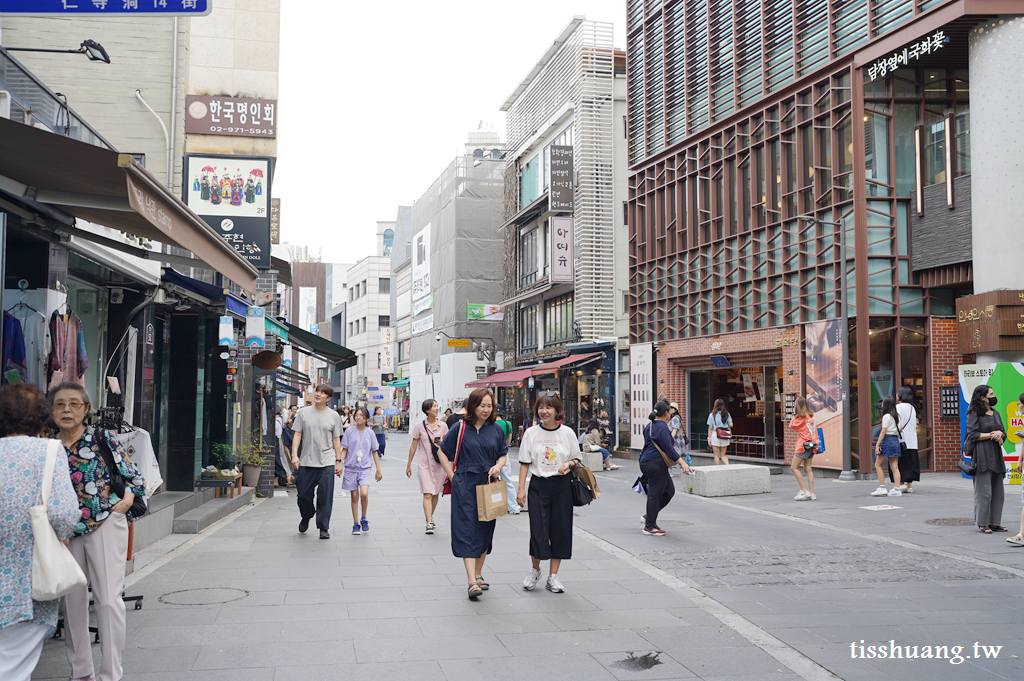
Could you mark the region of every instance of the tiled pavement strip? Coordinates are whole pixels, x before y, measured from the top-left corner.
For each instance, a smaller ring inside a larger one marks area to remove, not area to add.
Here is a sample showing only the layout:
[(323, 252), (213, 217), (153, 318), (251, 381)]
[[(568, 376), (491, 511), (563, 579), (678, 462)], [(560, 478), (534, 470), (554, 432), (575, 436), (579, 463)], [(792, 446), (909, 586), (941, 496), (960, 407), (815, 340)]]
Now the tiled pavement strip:
[[(791, 476), (772, 477), (772, 494), (709, 500), (680, 493), (661, 517), (667, 537), (645, 537), (640, 532), (643, 501), (628, 488), (638, 469), (631, 461), (614, 473), (599, 473), (602, 499), (577, 511), (574, 555), (559, 572), (566, 594), (520, 588), (529, 566), (527, 514), (500, 519), (485, 574), (492, 587), (477, 603), (467, 600), (461, 561), (451, 556), (445, 499), (439, 507), (437, 534), (425, 536), (417, 482), (404, 477), (408, 435), (391, 435), (382, 482), (371, 487), (370, 534), (352, 537), (348, 496), (337, 490), (331, 540), (319, 540), (314, 529), (300, 536), (293, 492), (252, 505), (197, 536), (172, 536), (140, 554), (127, 593), (146, 595), (143, 610), (128, 610), (129, 638), (125, 653), (125, 681), (213, 680), (420, 679), (727, 679), (1013, 679), (1024, 678), (1019, 632), (1023, 621), (1024, 551), (1005, 544), (1006, 534), (986, 536), (972, 528), (927, 525), (925, 519), (971, 515), (971, 487), (952, 475), (926, 475), (915, 495), (878, 500), (867, 495), (876, 484), (817, 480), (817, 502), (793, 502), (797, 487)], [(997, 659), (935, 660), (850, 659), (850, 643), (873, 645), (895, 640), (900, 645), (964, 646), (963, 657), (973, 657), (973, 643), (1003, 646)], [(68, 669), (61, 641), (49, 641), (34, 679), (67, 679)], [(1020, 508), (1019, 495), (1009, 492), (1003, 522), (1015, 531)], [(861, 509), (881, 502), (901, 507), (887, 512)]]

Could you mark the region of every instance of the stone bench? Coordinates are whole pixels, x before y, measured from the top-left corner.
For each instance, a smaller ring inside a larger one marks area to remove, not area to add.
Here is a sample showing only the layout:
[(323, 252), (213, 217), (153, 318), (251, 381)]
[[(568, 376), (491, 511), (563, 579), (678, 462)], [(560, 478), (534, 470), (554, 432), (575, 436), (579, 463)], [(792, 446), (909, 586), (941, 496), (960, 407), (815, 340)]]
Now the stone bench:
[(748, 464), (693, 466), (694, 476), (684, 476), (677, 485), (691, 489), (693, 494), (706, 497), (714, 497), (766, 493), (771, 493), (770, 473), (768, 467)]

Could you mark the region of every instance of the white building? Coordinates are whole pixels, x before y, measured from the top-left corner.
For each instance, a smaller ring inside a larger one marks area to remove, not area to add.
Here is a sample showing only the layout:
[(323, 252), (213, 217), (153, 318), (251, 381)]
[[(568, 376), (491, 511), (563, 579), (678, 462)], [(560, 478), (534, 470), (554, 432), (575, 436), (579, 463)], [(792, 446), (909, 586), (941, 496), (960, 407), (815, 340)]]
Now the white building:
[[(382, 392), (383, 375), (394, 373), (393, 339), (391, 323), (391, 269), (389, 252), (396, 222), (377, 221), (377, 246), (375, 254), (364, 258), (348, 269), (346, 275), (347, 307), (345, 336), (347, 340), (346, 346), (355, 353), (358, 359), (357, 365), (347, 370), (345, 403), (350, 405), (370, 403)], [(390, 408), (392, 398), (388, 397), (381, 406)]]

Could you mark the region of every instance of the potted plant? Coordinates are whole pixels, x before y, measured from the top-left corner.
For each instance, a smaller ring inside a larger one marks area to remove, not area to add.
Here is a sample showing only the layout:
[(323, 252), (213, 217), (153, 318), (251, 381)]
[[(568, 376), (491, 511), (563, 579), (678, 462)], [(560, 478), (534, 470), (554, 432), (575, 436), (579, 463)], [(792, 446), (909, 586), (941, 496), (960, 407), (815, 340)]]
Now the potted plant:
[(259, 433), (253, 433), (251, 442), (243, 443), (236, 448), (236, 461), (241, 465), (242, 473), (242, 485), (248, 487), (257, 487), (261, 471), (267, 456), (271, 451), (261, 439)]

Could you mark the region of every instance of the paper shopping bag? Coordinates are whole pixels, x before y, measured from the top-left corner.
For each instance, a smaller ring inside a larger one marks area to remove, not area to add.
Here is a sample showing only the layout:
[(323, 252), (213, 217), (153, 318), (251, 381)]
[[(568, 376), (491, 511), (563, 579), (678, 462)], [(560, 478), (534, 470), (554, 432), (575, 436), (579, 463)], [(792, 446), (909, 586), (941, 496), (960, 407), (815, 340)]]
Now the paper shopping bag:
[(507, 484), (501, 480), (477, 486), (476, 491), (478, 514), (478, 521), (490, 521), (507, 514)]
[(577, 471), (580, 477), (590, 488), (593, 492), (593, 496), (595, 500), (599, 498), (601, 493), (595, 477), (590, 468), (582, 464), (577, 459)]

